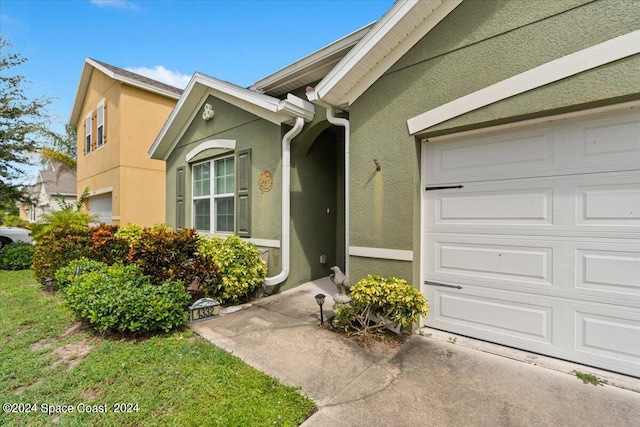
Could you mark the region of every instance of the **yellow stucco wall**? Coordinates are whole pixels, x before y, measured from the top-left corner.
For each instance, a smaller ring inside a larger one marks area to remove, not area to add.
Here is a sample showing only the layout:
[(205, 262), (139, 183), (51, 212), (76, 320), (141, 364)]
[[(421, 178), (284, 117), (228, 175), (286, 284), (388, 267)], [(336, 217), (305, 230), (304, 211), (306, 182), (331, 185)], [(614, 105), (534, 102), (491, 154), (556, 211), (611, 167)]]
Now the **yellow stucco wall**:
[[(103, 194), (111, 190), (113, 223), (123, 225), (131, 222), (144, 226), (165, 222), (165, 165), (163, 161), (149, 159), (147, 152), (170, 114), (177, 100), (124, 84), (107, 76), (95, 69), (92, 74), (77, 127), (78, 131), (78, 141), (77, 190), (80, 195), (87, 187), (91, 193)], [(93, 115), (93, 133), (95, 141), (97, 120), (95, 116), (98, 104), (104, 100), (105, 104), (105, 129), (106, 141), (104, 145), (88, 154), (84, 153), (85, 129), (85, 118), (90, 111)]]

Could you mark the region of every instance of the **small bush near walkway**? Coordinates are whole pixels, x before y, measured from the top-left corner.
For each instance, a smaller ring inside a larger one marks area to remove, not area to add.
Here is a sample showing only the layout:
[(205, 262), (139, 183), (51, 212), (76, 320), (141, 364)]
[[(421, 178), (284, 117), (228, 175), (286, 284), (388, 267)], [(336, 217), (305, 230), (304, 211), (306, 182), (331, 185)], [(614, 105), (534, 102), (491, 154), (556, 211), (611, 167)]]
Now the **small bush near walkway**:
[(198, 252), (207, 259), (213, 261), (219, 273), (205, 289), (205, 294), (223, 302), (236, 303), (253, 294), (258, 287), (262, 284), (267, 273), (267, 268), (260, 255), (258, 248), (253, 244), (243, 241), (237, 236), (230, 236), (224, 239), (220, 238), (204, 238), (200, 240)]
[[(108, 332), (143, 333), (163, 330), (167, 332), (173, 328), (185, 325), (188, 319), (186, 307), (191, 298), (180, 281), (166, 281), (158, 285), (152, 285), (149, 278), (143, 275), (138, 266), (117, 264), (110, 266), (105, 264), (99, 265), (94, 262), (90, 265), (93, 271), (84, 272), (72, 277), (70, 285), (65, 283), (66, 304), (78, 318), (87, 322), (100, 332)], [(60, 276), (67, 276), (67, 272), (61, 269)], [(64, 282), (67, 277), (62, 277)]]
[[(353, 329), (364, 335), (392, 324), (408, 328), (428, 312), (429, 307), (427, 301), (419, 290), (402, 279), (391, 277), (384, 278), (377, 274), (366, 276), (349, 290), (351, 304), (343, 304), (335, 310), (334, 325), (341, 329)], [(374, 317), (378, 319), (374, 321)]]

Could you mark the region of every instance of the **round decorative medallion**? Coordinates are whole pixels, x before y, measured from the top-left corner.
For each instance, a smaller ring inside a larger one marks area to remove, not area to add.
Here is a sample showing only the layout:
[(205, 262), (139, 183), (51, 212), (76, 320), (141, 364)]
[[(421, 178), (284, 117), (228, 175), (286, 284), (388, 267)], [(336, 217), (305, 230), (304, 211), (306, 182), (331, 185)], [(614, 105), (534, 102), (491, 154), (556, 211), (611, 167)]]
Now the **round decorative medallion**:
[(271, 172), (267, 170), (264, 170), (260, 175), (258, 182), (259, 187), (262, 193), (268, 192), (272, 189), (273, 185), (273, 176)]

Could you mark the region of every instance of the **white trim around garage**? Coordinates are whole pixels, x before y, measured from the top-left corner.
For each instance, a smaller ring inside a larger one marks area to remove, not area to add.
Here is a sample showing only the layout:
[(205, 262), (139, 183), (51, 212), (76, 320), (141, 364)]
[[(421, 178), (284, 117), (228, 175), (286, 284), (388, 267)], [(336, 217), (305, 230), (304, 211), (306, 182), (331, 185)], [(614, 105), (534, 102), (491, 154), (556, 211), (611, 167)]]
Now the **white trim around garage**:
[(380, 248), (349, 246), (349, 255), (352, 256), (381, 259), (405, 261), (413, 261), (413, 251), (409, 250), (403, 250)]
[(477, 136), (502, 130), (515, 129), (533, 125), (552, 122), (561, 120), (612, 112), (610, 113), (626, 110), (632, 110), (640, 108), (640, 101), (632, 101), (628, 102), (615, 104), (549, 116), (542, 117), (510, 123), (488, 127), (475, 129), (432, 137), (422, 139), (422, 142), (434, 142), (452, 139), (458, 139), (464, 137)]
[(407, 120), (409, 133), (413, 135), (448, 120), (491, 104), (563, 79), (626, 57), (640, 53), (640, 29), (557, 59), (534, 68), (425, 112)]
[(93, 191), (90, 191), (88, 195), (89, 197), (99, 195), (113, 192), (113, 187), (106, 187), (101, 189)]

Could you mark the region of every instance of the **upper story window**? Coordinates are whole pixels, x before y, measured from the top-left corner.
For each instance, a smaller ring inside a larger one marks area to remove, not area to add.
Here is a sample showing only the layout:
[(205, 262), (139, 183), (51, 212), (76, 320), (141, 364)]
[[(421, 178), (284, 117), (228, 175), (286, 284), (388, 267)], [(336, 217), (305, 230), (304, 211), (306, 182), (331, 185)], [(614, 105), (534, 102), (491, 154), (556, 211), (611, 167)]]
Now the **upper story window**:
[(92, 151), (92, 114), (90, 113), (86, 116), (85, 123), (85, 153), (88, 154)]
[(220, 233), (234, 233), (235, 167), (235, 161), (234, 156), (226, 156), (194, 165), (192, 170), (193, 184), (193, 224), (197, 231)]
[(96, 134), (97, 132), (96, 139), (96, 143), (98, 148), (104, 145), (105, 141), (105, 109), (104, 101), (97, 105), (97, 114)]

